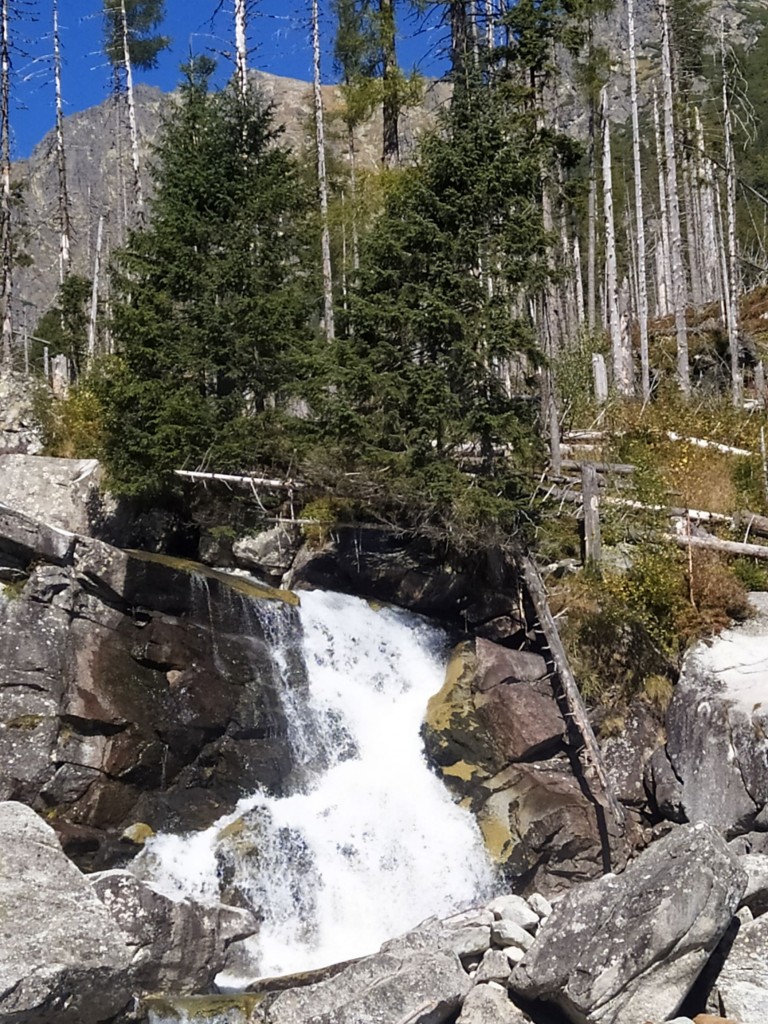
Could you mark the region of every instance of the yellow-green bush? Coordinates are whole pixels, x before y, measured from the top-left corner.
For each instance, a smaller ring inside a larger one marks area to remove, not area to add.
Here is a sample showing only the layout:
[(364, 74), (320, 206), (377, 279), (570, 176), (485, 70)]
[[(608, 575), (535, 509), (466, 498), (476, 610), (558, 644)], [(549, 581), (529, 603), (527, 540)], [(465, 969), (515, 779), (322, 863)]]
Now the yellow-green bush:
[(39, 388), (34, 399), (34, 412), (42, 430), (45, 454), (65, 458), (96, 458), (100, 456), (102, 435), (102, 410), (98, 398), (85, 384), (72, 388), (66, 398), (55, 399), (47, 388)]

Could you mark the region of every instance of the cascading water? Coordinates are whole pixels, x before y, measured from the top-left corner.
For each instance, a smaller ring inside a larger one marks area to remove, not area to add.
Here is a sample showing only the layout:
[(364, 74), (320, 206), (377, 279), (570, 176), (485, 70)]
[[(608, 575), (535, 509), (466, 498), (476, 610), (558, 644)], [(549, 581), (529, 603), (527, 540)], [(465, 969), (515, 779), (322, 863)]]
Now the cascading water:
[[(183, 893), (206, 899), (220, 899), (222, 886), (238, 892), (264, 919), (253, 949), (255, 974), (272, 975), (299, 971), (373, 952), (386, 939), (406, 930), (432, 914), (444, 915), (483, 896), (491, 885), (492, 871), (473, 818), (454, 804), (441, 782), (430, 772), (423, 757), (420, 728), (428, 698), (443, 685), (446, 639), (441, 631), (408, 614), (389, 609), (377, 611), (359, 599), (333, 593), (315, 592), (302, 594), (303, 655), (309, 678), (309, 708), (296, 717), (304, 731), (294, 753), (325, 770), (306, 778), (302, 791), (281, 799), (254, 795), (206, 832), (187, 837), (159, 836), (148, 844), (144, 868), (170, 895)], [(273, 617), (271, 635), (279, 663), (287, 674), (290, 664), (278, 619)]]

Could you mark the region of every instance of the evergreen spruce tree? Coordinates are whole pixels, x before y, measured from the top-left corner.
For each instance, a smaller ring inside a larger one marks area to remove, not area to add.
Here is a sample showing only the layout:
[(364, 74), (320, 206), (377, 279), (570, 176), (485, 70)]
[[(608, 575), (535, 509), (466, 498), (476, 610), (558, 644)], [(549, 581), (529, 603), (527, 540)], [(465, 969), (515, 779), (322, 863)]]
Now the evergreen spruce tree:
[(418, 165), (403, 170), (387, 191), (383, 212), (362, 243), (360, 284), (352, 298), (352, 335), (340, 344), (339, 377), (329, 411), (339, 442), (354, 441), (354, 448), (417, 470), (439, 461), (448, 462), (465, 442), (478, 442), (488, 475), (498, 470), (492, 455), (495, 442), (512, 442), (519, 457), (529, 452), (532, 426), (526, 376), (538, 361), (535, 330), (527, 311), (527, 296), (541, 287), (546, 278), (549, 237), (542, 223), (540, 177), (543, 141), (532, 117), (520, 108), (516, 92), (493, 87), (479, 78), (467, 88), (459, 88), (438, 129), (422, 142)]
[(34, 332), (35, 340), (32, 350), (32, 365), (41, 365), (40, 350), (42, 343), (48, 343), (51, 355), (63, 354), (68, 358), (76, 376), (83, 372), (88, 329), (88, 307), (91, 296), (91, 281), (79, 275), (69, 274), (60, 285), (57, 305), (48, 310), (37, 323)]
[(129, 55), (133, 67), (142, 70), (150, 70), (156, 67), (159, 54), (170, 45), (170, 38), (157, 32), (165, 16), (165, 0), (104, 0), (105, 32), (105, 51), (114, 68), (121, 68), (125, 58), (124, 47), (123, 10), (127, 24)]
[(307, 204), (291, 156), (273, 144), (277, 133), (269, 110), (251, 90), (245, 98), (232, 88), (212, 95), (207, 88), (214, 63), (202, 57), (187, 68), (179, 103), (165, 127), (158, 147), (150, 228), (134, 232), (115, 262), (113, 332), (119, 356), (97, 385), (105, 408), (105, 456), (114, 486), (125, 493), (147, 493), (164, 486), (173, 470), (205, 460), (216, 471), (249, 471), (267, 451), (283, 394), (295, 377), (309, 311), (305, 298), (303, 214)]

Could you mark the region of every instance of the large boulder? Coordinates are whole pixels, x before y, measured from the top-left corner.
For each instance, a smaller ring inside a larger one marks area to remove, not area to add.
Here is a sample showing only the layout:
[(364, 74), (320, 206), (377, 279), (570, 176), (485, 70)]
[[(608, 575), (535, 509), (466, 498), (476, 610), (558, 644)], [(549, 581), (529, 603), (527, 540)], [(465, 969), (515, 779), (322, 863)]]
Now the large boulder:
[(768, 825), (768, 702), (763, 681), (768, 668), (768, 617), (762, 614), (743, 625), (726, 631), (710, 643), (700, 642), (687, 654), (667, 717), (667, 755), (680, 785), (679, 799), (682, 811), (688, 821), (706, 820), (729, 838)]
[(656, 753), (663, 745), (664, 733), (659, 717), (651, 707), (638, 700), (628, 709), (621, 732), (603, 740), (601, 748), (607, 772), (615, 795), (623, 804), (644, 810), (648, 802), (646, 780), (649, 764)]
[(297, 529), (279, 526), (272, 529), (236, 540), (232, 546), (232, 553), (235, 563), (239, 566), (254, 572), (261, 578), (278, 585), (292, 564), (301, 542)]
[(32, 517), (68, 531), (88, 535), (101, 526), (108, 514), (100, 489), (103, 473), (98, 460), (52, 458), (35, 455), (0, 455), (0, 502)]
[(511, 975), (510, 988), (521, 997), (556, 1004), (576, 1024), (642, 1024), (650, 1020), (659, 1021), (672, 1018), (730, 924), (746, 885), (746, 876), (737, 859), (711, 825), (681, 826), (650, 847), (620, 875), (608, 875), (572, 890), (560, 900), (538, 936), (537, 941)]
[(300, 988), (291, 989), (278, 995), (265, 1012), (266, 1024), (358, 1024), (374, 1020), (379, 1024), (441, 1024), (453, 1019), (471, 987), (471, 982), (455, 953), (440, 952), (416, 952), (405, 956), (382, 952), (354, 963), (333, 978)]
[(768, 916), (762, 916), (753, 921), (747, 920), (737, 931), (733, 943), (727, 951), (727, 956), (718, 976), (714, 993), (714, 1004), (723, 1017), (730, 1018), (742, 1024), (764, 1024), (768, 1019)]
[(442, 689), (430, 699), (422, 731), (428, 758), (460, 796), (470, 795), (482, 781), (502, 771), (510, 765), (562, 750), (566, 726), (548, 681), (546, 663), (540, 656), (506, 649), (486, 640), (480, 639), (460, 644), (452, 653)]
[[(443, 688), (429, 700), (422, 731), (428, 759), (458, 799), (466, 800), (475, 812), (487, 847), (507, 880), (525, 893), (538, 889), (550, 895), (599, 874), (609, 853), (594, 806), (573, 771), (573, 760), (567, 756), (566, 723), (552, 689), (545, 660), (537, 654), (506, 649), (483, 638), (457, 645), (450, 659)], [(622, 858), (618, 843), (614, 855)]]
[[(130, 825), (140, 822), (154, 829), (205, 827), (258, 786), (279, 793), (292, 785), (293, 758), (283, 696), (285, 686), (304, 687), (306, 678), (295, 640), (300, 629), (293, 595), (253, 586), (177, 560), (131, 556), (101, 542), (69, 534), (0, 507), (0, 563), (13, 563), (18, 580), (0, 586), (0, 799), (22, 800), (51, 818), (71, 854), (85, 867), (107, 867), (136, 850), (119, 838)], [(277, 662), (272, 644), (283, 640), (286, 648), (282, 662)]]
[(550, 896), (565, 891), (574, 885), (600, 875), (612, 856), (617, 866), (623, 866), (626, 856), (625, 846), (614, 837), (603, 834), (594, 803), (586, 795), (567, 758), (558, 758), (543, 762), (514, 764), (483, 783), (484, 798), (478, 807), (477, 818), (488, 849), (507, 881), (519, 891), (527, 894), (538, 891)]
[(123, 933), (131, 952), (131, 978), (134, 989), (141, 991), (171, 991), (175, 994), (189, 994), (207, 990), (226, 963), (227, 948), (231, 943), (252, 936), (258, 928), (257, 920), (245, 911), (220, 904), (204, 905), (188, 898), (173, 900), (126, 870), (111, 870), (86, 876), (93, 889)]
[(0, 811), (0, 1019), (15, 1024), (96, 1024), (120, 1012), (130, 1000), (131, 951), (114, 919), (84, 877), (62, 851), (53, 829), (26, 806), (16, 803), (2, 803)]
[(529, 1019), (511, 1001), (503, 987), (491, 982), (476, 985), (470, 992), (464, 1002), (457, 1024), (524, 1024)]

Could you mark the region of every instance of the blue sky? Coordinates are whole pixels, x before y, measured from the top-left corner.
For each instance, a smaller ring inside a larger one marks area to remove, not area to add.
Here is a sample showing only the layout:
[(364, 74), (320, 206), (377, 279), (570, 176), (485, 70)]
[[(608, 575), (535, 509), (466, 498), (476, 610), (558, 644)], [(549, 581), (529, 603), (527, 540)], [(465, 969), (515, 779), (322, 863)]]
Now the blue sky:
[[(24, 14), (12, 24), (16, 52), (13, 59), (14, 102), (12, 116), (14, 158), (25, 157), (53, 125), (55, 115), (51, 58), (51, 0), (28, 0), (22, 7)], [(63, 90), (67, 114), (102, 102), (109, 95), (110, 73), (101, 49), (102, 31), (100, 0), (59, 0), (63, 60)], [(161, 31), (172, 37), (172, 48), (162, 55), (158, 69), (137, 78), (168, 90), (177, 84), (179, 65), (192, 53), (211, 52), (214, 57), (231, 50), (232, 0), (166, 0), (166, 21)], [(308, 22), (309, 0), (258, 0), (249, 28), (249, 43), (253, 48), (252, 65), (264, 71), (304, 79), (311, 75)], [(432, 17), (424, 23), (410, 18), (401, 20), (399, 46), (400, 60), (407, 67), (418, 66), (426, 73), (435, 73), (434, 56), (442, 34)], [(331, 20), (326, 14), (323, 20), (325, 35), (324, 80), (333, 81)], [(231, 66), (220, 57), (220, 77), (225, 78), (231, 73)], [(321, 9), (330, 7), (326, 0), (321, 0)]]

